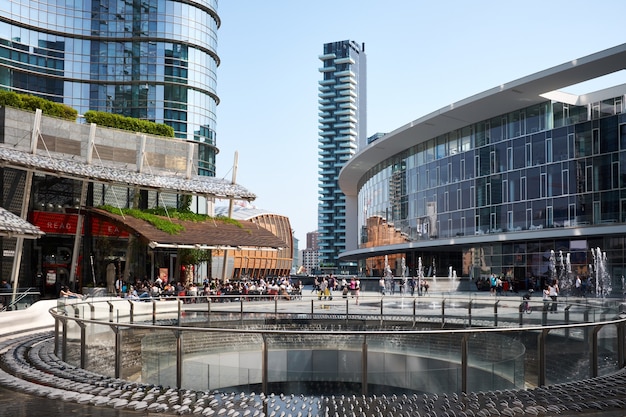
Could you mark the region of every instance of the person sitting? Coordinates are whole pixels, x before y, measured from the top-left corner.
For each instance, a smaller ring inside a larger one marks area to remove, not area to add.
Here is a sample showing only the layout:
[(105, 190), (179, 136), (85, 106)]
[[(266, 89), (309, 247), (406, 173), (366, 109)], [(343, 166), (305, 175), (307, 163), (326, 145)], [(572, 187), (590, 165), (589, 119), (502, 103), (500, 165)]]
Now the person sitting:
[(69, 287), (64, 285), (61, 289), (60, 292), (60, 297), (63, 298), (73, 298), (71, 299), (79, 298), (83, 298), (70, 290)]

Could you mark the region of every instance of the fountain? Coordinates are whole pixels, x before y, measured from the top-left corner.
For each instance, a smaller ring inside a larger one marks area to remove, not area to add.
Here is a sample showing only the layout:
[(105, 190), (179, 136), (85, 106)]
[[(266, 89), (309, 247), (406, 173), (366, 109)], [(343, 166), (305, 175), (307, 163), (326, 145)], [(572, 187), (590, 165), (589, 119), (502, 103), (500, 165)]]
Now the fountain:
[(424, 275), (422, 261), (421, 257), (418, 257), (418, 264), (417, 273), (418, 279), (417, 283), (418, 289), (418, 295), (422, 295), (422, 287), (424, 280)]
[(384, 277), (385, 283), (385, 292), (388, 294), (392, 294), (393, 284), (393, 274), (389, 265), (388, 261), (388, 257), (389, 256), (385, 255)]
[(594, 250), (592, 247), (591, 251), (594, 261), (591, 274), (595, 274), (595, 289), (596, 297), (603, 298), (611, 294), (612, 290), (610, 277), (606, 268), (606, 253), (601, 251), (599, 247)]
[(405, 257), (402, 257), (401, 262), (401, 270), (402, 286), (401, 291), (402, 295), (405, 295), (408, 291), (408, 285), (406, 274), (406, 269), (407, 269), (406, 265), (406, 261)]
[(550, 250), (549, 262), (548, 273), (548, 279), (547, 284), (550, 285), (557, 279), (556, 264), (555, 254), (554, 250)]

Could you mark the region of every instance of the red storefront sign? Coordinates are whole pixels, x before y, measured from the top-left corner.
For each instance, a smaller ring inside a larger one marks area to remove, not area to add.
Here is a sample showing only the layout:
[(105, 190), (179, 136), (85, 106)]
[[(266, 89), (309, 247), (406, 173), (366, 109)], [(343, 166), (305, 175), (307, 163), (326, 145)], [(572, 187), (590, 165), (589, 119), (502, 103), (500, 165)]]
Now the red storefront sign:
[[(54, 234), (75, 235), (78, 221), (78, 214), (55, 213), (38, 211), (31, 212), (31, 223), (37, 226), (47, 234)], [(128, 232), (111, 223), (92, 216), (91, 234), (95, 236), (103, 236), (127, 238), (129, 234)], [(84, 229), (82, 234), (84, 235)]]

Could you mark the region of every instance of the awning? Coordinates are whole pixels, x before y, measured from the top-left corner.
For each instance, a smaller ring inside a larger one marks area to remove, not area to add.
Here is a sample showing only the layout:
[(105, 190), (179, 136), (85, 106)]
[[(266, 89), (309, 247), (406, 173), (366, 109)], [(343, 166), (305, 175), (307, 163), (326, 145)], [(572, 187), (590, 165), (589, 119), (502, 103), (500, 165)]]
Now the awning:
[(0, 236), (10, 237), (15, 238), (20, 237), (28, 239), (36, 239), (46, 234), (36, 226), (35, 226), (18, 216), (1, 207), (0, 208)]
[(124, 216), (93, 208), (88, 210), (93, 216), (98, 216), (127, 230), (138, 237), (152, 248), (176, 248), (213, 250), (211, 249), (232, 250), (277, 250), (286, 246), (286, 243), (268, 230), (263, 228), (251, 221), (240, 221), (236, 224), (213, 219), (202, 222), (184, 221), (173, 219), (171, 221), (184, 227), (183, 231), (173, 235), (158, 229), (146, 221), (129, 216)]
[(183, 177), (181, 173), (177, 172), (154, 174), (137, 172), (124, 169), (112, 164), (87, 164), (83, 161), (34, 154), (10, 148), (0, 147), (0, 166), (24, 170), (30, 170), (51, 175), (67, 178), (117, 184), (127, 186), (135, 186), (145, 189), (160, 191), (186, 193), (211, 197), (251, 201), (256, 199), (256, 195), (242, 186), (221, 178), (194, 175), (190, 178)]

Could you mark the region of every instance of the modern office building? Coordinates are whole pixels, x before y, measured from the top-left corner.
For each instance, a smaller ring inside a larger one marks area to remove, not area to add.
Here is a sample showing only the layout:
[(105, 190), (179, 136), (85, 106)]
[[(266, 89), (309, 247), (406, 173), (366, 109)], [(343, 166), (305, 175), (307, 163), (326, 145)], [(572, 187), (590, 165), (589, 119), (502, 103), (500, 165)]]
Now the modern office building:
[(310, 274), (314, 274), (319, 272), (319, 248), (318, 244), (319, 232), (317, 231), (306, 233), (306, 239), (307, 243), (306, 248), (302, 250), (301, 256), (303, 273)]
[(356, 271), (356, 263), (339, 260), (339, 254), (345, 250), (347, 236), (346, 211), (354, 208), (346, 206), (346, 200), (337, 182), (340, 170), (359, 148), (366, 145), (366, 62), (365, 47), (353, 41), (348, 40), (324, 44), (323, 54), (319, 57), (323, 64), (319, 70), (322, 75), (319, 85), (319, 193), (318, 222), (320, 257), (320, 264), (330, 272), (347, 273)]
[(82, 114), (88, 110), (104, 111), (172, 125), (178, 138), (198, 143), (198, 175), (215, 176), (216, 136), (215, 129), (216, 109), (219, 99), (216, 93), (216, 70), (219, 64), (217, 52), (217, 30), (221, 23), (217, 11), (217, 0), (187, 1), (154, 0), (126, 1), (101, 0), (60, 2), (53, 0), (7, 0), (0, 3), (0, 88), (35, 95), (70, 106)]
[(492, 273), (500, 274), (510, 280), (517, 289), (540, 284), (552, 276), (563, 279), (562, 287), (570, 284), (574, 276), (590, 277), (593, 291), (620, 292), (626, 272), (626, 117), (624, 110), (626, 83), (579, 95), (568, 93), (568, 87), (624, 70), (626, 66), (626, 43), (502, 85), (452, 104), (400, 127), (374, 141), (347, 162), (340, 174), (338, 182), (346, 197), (347, 217), (357, 221), (345, 223), (355, 226), (340, 259), (358, 261), (363, 275), (382, 275), (386, 257), (393, 272), (398, 275), (403, 257), (411, 274), (449, 276), (451, 272), (474, 281)]

